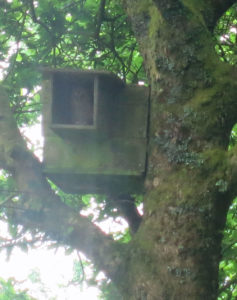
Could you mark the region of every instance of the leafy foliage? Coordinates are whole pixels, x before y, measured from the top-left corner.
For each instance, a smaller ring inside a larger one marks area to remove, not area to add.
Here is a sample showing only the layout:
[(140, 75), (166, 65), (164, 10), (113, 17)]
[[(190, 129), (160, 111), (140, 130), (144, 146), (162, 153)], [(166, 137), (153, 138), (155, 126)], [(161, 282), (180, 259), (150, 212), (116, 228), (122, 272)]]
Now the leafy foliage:
[(227, 217), (227, 221), (222, 245), (223, 249), (223, 259), (220, 264), (220, 274), (219, 272), (220, 280), (220, 295), (219, 299), (232, 300), (236, 299), (237, 295), (237, 264), (236, 260), (237, 254), (237, 198), (236, 198), (230, 208)]
[(222, 61), (224, 61), (234, 65), (237, 63), (237, 4), (234, 4), (220, 19), (215, 29), (215, 33), (218, 40), (218, 44), (216, 46), (216, 50), (217, 52), (220, 56)]
[[(236, 261), (237, 253), (237, 198), (235, 198), (232, 205), (229, 210), (225, 229), (223, 233), (222, 252), (223, 257), (219, 267), (219, 280), (220, 284), (219, 291), (219, 295), (218, 299), (233, 300), (237, 298), (237, 265)], [(221, 60), (236, 66), (237, 60), (237, 4), (234, 4), (220, 19), (215, 29), (215, 33), (219, 42), (216, 46), (216, 51), (220, 56)], [(236, 145), (237, 141), (237, 125), (235, 125), (232, 130), (230, 137), (229, 149)]]
[[(237, 295), (237, 265), (236, 261), (237, 253), (237, 198), (235, 198), (229, 210), (227, 217), (226, 226), (224, 232), (223, 231), (222, 252), (223, 258), (219, 266), (219, 280), (220, 284), (219, 289), (219, 299), (232, 300), (236, 299)], [(237, 125), (235, 125), (232, 130), (230, 138), (229, 150), (230, 149), (237, 144)]]
[(229, 146), (230, 150), (233, 146), (235, 146), (237, 142), (237, 123), (232, 129), (230, 137), (230, 141)]
[(0, 300), (7, 300), (11, 299), (18, 300), (34, 300), (34, 298), (33, 298), (28, 295), (27, 296), (27, 291), (17, 291), (15, 287), (16, 283), (13, 278), (6, 281), (0, 278)]

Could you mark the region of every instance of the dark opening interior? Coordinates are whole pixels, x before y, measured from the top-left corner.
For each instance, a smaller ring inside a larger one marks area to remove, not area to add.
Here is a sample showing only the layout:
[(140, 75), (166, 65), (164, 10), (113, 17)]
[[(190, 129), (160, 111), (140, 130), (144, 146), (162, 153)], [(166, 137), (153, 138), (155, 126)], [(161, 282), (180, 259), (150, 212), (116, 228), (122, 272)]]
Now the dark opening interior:
[(53, 74), (53, 90), (52, 113), (52, 124), (63, 124), (83, 126), (90, 126), (94, 125), (94, 78), (83, 78), (75, 74), (66, 73), (62, 74)]

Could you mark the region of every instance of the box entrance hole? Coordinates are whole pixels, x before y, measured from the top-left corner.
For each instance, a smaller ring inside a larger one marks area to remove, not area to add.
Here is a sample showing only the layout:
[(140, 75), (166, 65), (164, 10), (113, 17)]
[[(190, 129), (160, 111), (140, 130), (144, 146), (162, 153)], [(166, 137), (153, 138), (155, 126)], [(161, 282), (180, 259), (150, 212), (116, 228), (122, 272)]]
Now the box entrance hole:
[(90, 78), (87, 80), (78, 76), (73, 75), (69, 74), (55, 74), (53, 78), (53, 88), (52, 111), (52, 125), (59, 124), (78, 126), (88, 126), (90, 127), (95, 125), (95, 120), (94, 79)]

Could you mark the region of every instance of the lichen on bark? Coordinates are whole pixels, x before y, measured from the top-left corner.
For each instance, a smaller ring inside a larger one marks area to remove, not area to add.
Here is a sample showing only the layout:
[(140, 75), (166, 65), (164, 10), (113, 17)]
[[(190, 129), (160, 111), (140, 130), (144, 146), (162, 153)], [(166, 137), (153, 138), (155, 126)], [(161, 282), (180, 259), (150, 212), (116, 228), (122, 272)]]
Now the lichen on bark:
[[(144, 1), (124, 1), (126, 10), (129, 16), (143, 56), (146, 71), (151, 83), (151, 123), (148, 174), (146, 181), (147, 192), (144, 201), (144, 219), (133, 242), (136, 249), (131, 265), (133, 281), (128, 281), (133, 291), (128, 299), (216, 299), (218, 282), (218, 265), (220, 258), (221, 231), (224, 225), (227, 211), (233, 196), (229, 182), (229, 162), (227, 150), (230, 131), (236, 120), (236, 102), (234, 104), (236, 85), (232, 80), (232, 68), (220, 61), (214, 50), (213, 34), (211, 30), (215, 18), (219, 17), (220, 9), (228, 8), (220, 0), (219, 4), (194, 1), (174, 1), (148, 1), (146, 6)], [(140, 8), (135, 10), (135, 4)]]

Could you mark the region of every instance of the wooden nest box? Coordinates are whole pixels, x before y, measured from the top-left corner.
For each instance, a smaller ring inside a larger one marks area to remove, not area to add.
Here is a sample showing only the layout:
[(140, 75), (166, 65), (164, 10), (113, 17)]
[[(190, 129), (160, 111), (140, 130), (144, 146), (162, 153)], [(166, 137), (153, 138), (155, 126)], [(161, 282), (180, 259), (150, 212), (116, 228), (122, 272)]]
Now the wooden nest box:
[(116, 76), (109, 72), (87, 70), (89, 71), (80, 70), (44, 69), (43, 74), (42, 94), (43, 110), (44, 156), (44, 171), (47, 176), (66, 192), (73, 193), (137, 193), (142, 191), (146, 164), (148, 104), (148, 89), (143, 86), (127, 86)]

